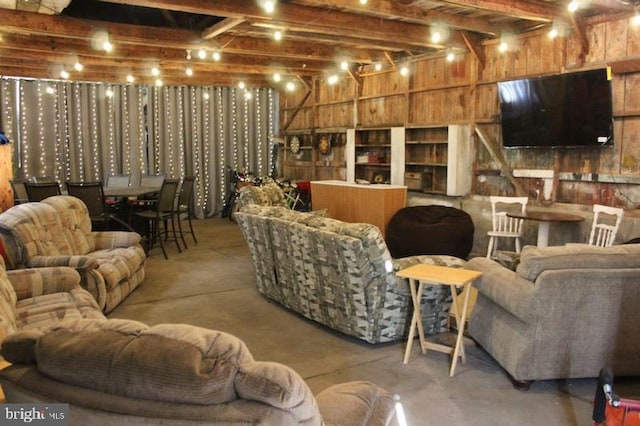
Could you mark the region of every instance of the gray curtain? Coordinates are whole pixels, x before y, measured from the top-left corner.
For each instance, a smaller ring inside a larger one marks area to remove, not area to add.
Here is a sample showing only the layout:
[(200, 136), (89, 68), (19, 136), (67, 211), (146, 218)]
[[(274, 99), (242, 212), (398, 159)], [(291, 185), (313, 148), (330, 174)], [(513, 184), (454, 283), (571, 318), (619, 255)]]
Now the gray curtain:
[(212, 216), (220, 211), (228, 189), (229, 167), (246, 171), (261, 176), (273, 173), (276, 161), (272, 156), (272, 137), (277, 131), (277, 93), (270, 88), (242, 89), (223, 87), (194, 87), (174, 86), (160, 87), (130, 84), (117, 85), (3, 78), (0, 82), (0, 96), (2, 100), (0, 127), (14, 144), (13, 157), (14, 178), (37, 176), (52, 176), (61, 182), (103, 180), (110, 174), (131, 174), (134, 182), (142, 175), (162, 173), (173, 179), (191, 175), (196, 176), (195, 203), (197, 217)]

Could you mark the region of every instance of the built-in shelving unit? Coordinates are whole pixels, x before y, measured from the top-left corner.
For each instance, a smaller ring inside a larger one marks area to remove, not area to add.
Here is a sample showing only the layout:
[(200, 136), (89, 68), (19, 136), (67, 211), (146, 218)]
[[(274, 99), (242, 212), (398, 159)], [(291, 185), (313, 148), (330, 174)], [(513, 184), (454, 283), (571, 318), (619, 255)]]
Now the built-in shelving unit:
[(442, 126), (419, 126), (406, 128), (405, 142), (404, 183), (409, 190), (427, 193), (442, 194), (453, 196), (463, 195), (469, 191), (471, 180), (471, 155), (470, 130), (468, 125), (444, 125)]
[(363, 128), (353, 129), (347, 132), (347, 181), (363, 180), (373, 183), (402, 184), (402, 170), (404, 166), (404, 153), (402, 147), (404, 143), (404, 127), (388, 127), (384, 128)]

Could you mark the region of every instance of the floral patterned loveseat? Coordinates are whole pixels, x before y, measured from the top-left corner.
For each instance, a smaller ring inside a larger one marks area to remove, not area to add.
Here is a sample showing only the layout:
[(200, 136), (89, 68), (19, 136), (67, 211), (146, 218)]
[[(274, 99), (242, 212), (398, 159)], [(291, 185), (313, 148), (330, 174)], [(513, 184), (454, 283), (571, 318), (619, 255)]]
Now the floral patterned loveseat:
[(8, 269), (33, 268), (51, 266), (69, 266), (77, 269), (81, 275), (81, 285), (91, 293), (103, 311), (108, 312), (114, 308), (142, 282), (145, 276), (145, 267), (146, 255), (140, 243), (141, 237), (138, 233), (115, 231), (95, 232), (91, 230), (91, 221), (86, 205), (78, 198), (62, 195), (47, 198), (41, 202), (26, 203), (17, 205), (0, 214), (0, 249), (3, 249)]
[[(236, 214), (236, 219), (249, 246), (257, 277), (257, 289), (265, 296), (302, 315), (336, 330), (371, 343), (396, 341), (405, 337), (410, 323), (411, 297), (407, 280), (396, 277), (395, 272), (420, 262), (447, 266), (463, 267), (466, 262), (456, 257), (444, 255), (413, 256), (400, 259), (392, 259), (379, 229), (373, 225), (360, 223), (348, 223), (308, 213), (293, 211), (284, 207), (249, 205)], [(448, 286), (428, 286), (422, 298), (422, 320), (426, 334), (439, 333), (446, 325), (451, 299)]]

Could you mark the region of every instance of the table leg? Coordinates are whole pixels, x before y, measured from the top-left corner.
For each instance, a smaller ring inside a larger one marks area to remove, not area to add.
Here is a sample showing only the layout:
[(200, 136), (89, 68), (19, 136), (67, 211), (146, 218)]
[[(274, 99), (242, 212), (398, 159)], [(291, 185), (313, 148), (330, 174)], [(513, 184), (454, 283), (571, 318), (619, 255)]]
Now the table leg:
[(547, 247), (548, 245), (549, 231), (550, 227), (550, 223), (545, 221), (540, 221), (538, 225), (537, 246), (540, 247)]
[(420, 298), (423, 291), (423, 284), (414, 279), (409, 279), (409, 284), (413, 305), (413, 313), (406, 347), (404, 356), (403, 363), (407, 364), (409, 359), (415, 334), (416, 327), (418, 328), (418, 332), (422, 354), (425, 353), (426, 347), (423, 328), (421, 323), (420, 302)]
[[(464, 295), (463, 306), (461, 312), (456, 312), (456, 319), (458, 327), (458, 331), (453, 352), (453, 357), (449, 376), (453, 377), (457, 363), (457, 359), (460, 353), (464, 364), (466, 362), (463, 344), (463, 337), (466, 315), (470, 292), (466, 287), (472, 284), (468, 283), (462, 286)], [(454, 284), (451, 287), (453, 302), (455, 304), (456, 296), (456, 289)]]

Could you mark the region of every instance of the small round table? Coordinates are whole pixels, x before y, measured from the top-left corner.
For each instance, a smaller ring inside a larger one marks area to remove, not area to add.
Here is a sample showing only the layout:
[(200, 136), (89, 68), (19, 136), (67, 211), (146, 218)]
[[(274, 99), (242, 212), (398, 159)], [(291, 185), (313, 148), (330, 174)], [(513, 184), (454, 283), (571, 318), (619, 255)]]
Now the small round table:
[(517, 218), (528, 220), (533, 220), (538, 222), (537, 246), (540, 247), (544, 247), (548, 246), (549, 230), (551, 222), (580, 222), (585, 220), (585, 218), (579, 215), (561, 212), (555, 212), (531, 210), (528, 210), (523, 213), (521, 212), (513, 212), (507, 213), (507, 216)]

